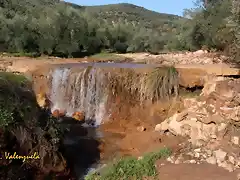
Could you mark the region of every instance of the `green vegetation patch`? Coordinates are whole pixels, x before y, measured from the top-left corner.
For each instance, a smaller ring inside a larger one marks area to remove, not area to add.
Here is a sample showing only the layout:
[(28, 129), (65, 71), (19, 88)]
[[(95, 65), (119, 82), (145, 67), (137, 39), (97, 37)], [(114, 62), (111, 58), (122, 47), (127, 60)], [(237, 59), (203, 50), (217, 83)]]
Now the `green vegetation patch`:
[[(0, 127), (5, 127), (14, 122), (14, 116), (19, 115), (18, 117), (20, 118), (24, 118), (29, 112), (32, 107), (33, 103), (35, 103), (34, 97), (33, 96), (29, 96), (29, 94), (24, 92), (21, 88), (22, 87), (28, 82), (24, 75), (16, 75), (12, 73), (5, 72), (1, 72), (0, 75)], [(32, 99), (29, 101), (30, 97)]]
[(0, 72), (0, 85), (7, 84), (12, 85), (14, 84), (16, 86), (21, 86), (27, 83), (28, 82), (27, 78), (23, 75), (16, 75), (12, 73), (8, 72)]
[[(3, 167), (0, 171), (1, 177), (5, 179), (36, 179), (32, 177), (37, 174), (36, 171), (43, 172), (43, 169), (50, 168), (54, 168), (64, 163), (64, 159), (59, 151), (60, 141), (63, 136), (63, 131), (59, 124), (56, 123), (56, 119), (50, 117), (47, 111), (40, 109), (36, 101), (35, 95), (30, 86), (26, 86), (29, 82), (24, 76), (11, 73), (1, 72), (0, 75), (0, 132), (1, 140), (0, 144), (2, 152), (15, 152), (18, 154), (26, 154), (37, 152), (41, 158), (37, 162), (33, 161), (29, 161), (22, 163), (21, 161), (17, 161), (7, 164), (0, 164)], [(26, 166), (28, 170), (26, 173)]]
[(115, 162), (111, 165), (107, 167), (102, 170), (99, 175), (96, 173), (89, 174), (85, 179), (88, 180), (119, 180), (117, 179), (126, 180), (132, 180), (130, 179), (140, 180), (144, 178), (145, 177), (151, 177), (156, 178), (157, 174), (158, 174), (155, 165), (156, 160), (161, 159), (159, 158), (164, 158), (168, 157), (171, 153), (171, 152), (168, 148), (164, 148), (159, 151), (150, 153), (146, 155), (139, 159), (132, 157), (126, 157), (119, 160)]
[(177, 70), (173, 67), (157, 67), (152, 71), (149, 73), (148, 73), (146, 77), (144, 77), (145, 88), (144, 91), (147, 97), (152, 100), (157, 100), (170, 97), (173, 94), (178, 95), (179, 87), (179, 81), (178, 74)]
[(119, 56), (114, 53), (103, 52), (101, 53), (100, 53), (90, 56), (90, 58), (98, 59), (105, 60), (119, 60), (124, 58), (120, 56)]

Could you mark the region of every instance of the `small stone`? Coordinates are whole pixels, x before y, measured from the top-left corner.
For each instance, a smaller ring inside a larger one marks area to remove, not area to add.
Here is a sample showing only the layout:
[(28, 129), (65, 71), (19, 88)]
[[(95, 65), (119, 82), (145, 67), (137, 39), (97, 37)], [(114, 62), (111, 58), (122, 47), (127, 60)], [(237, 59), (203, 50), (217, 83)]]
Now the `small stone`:
[(137, 158), (139, 159), (137, 160), (142, 160), (144, 158), (141, 156)]
[(200, 153), (201, 152), (201, 148), (197, 148), (199, 149), (195, 149), (194, 152)]
[(238, 173), (237, 176), (237, 180), (240, 180), (240, 173)]
[(169, 125), (168, 124), (168, 123), (164, 121), (165, 122), (160, 123), (162, 124), (157, 124), (155, 127), (155, 131), (164, 131), (168, 130)]
[(204, 140), (200, 139), (197, 139), (199, 140), (195, 140), (197, 141), (193, 143), (198, 147), (201, 147), (206, 145), (206, 142)]
[(85, 116), (84, 112), (76, 112), (72, 114), (72, 118), (78, 121), (84, 121), (85, 117)]
[(235, 164), (235, 158), (233, 156), (229, 156), (228, 158), (229, 162), (233, 164), (234, 166)]
[(214, 151), (216, 159), (221, 162), (222, 162), (226, 159), (227, 153), (220, 149), (216, 151)]
[(234, 162), (236, 163), (236, 167), (240, 168), (240, 158), (239, 158)]
[(213, 154), (211, 150), (206, 150), (206, 154), (209, 156), (213, 156), (211, 155)]
[(167, 160), (169, 162), (174, 163), (173, 157), (168, 157)]
[(218, 128), (218, 132), (222, 132), (223, 131), (227, 128), (227, 124), (223, 123), (222, 123), (216, 128)]
[(140, 127), (137, 127), (137, 129), (139, 132), (143, 132), (146, 131), (146, 128), (142, 126), (138, 126)]
[(52, 113), (52, 114), (55, 118), (59, 118), (59, 115), (60, 113), (58, 109), (55, 109)]
[(218, 166), (223, 168), (229, 171), (229, 172), (233, 172), (234, 170), (234, 166), (231, 164), (224, 161), (224, 162), (219, 163)]
[(217, 139), (217, 137), (214, 133), (213, 135), (211, 135), (212, 140), (213, 139)]
[(215, 165), (216, 163), (217, 165), (217, 161), (215, 157), (212, 156), (206, 159), (206, 161), (207, 163)]
[(198, 153), (195, 153), (195, 157), (198, 158), (200, 157), (200, 153), (196, 152)]
[(192, 164), (196, 164), (197, 163), (196, 160), (190, 160), (189, 162)]
[(183, 162), (183, 157), (181, 156), (179, 156), (175, 162), (175, 164), (179, 164)]
[(239, 137), (238, 136), (234, 136), (231, 138), (231, 142), (236, 145), (239, 145)]
[(186, 154), (193, 157), (194, 155), (195, 157), (194, 153), (190, 152), (189, 152)]

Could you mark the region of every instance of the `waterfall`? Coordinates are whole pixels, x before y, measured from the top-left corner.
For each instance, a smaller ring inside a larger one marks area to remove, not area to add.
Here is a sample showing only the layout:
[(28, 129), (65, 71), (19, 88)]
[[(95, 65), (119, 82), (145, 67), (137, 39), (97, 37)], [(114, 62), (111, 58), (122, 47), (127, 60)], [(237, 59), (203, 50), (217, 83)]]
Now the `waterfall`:
[(84, 112), (85, 116), (86, 122), (94, 122), (95, 126), (97, 126), (101, 124), (106, 112), (106, 104), (108, 99), (107, 84), (107, 74), (103, 72), (100, 68), (95, 68), (91, 67), (89, 68), (79, 68), (77, 72), (73, 69), (65, 68), (58, 68), (54, 69), (51, 73), (52, 85), (50, 95), (50, 99), (52, 103), (52, 107), (51, 108), (53, 112), (56, 109), (60, 110), (64, 110), (67, 112), (67, 116), (71, 116), (75, 112)]
[[(76, 112), (80, 112), (85, 114), (85, 120), (88, 124), (92, 122), (97, 126), (103, 123), (103, 120), (107, 120), (117, 116), (126, 115), (127, 113), (131, 114), (131, 108), (135, 106), (142, 107), (148, 103), (154, 103), (159, 100), (159, 98), (165, 99), (175, 94), (176, 96), (178, 89), (177, 73), (170, 68), (159, 68), (149, 69), (133, 68), (132, 66), (113, 64), (110, 68), (108, 63), (104, 64), (75, 64), (53, 67), (49, 75), (50, 89), (50, 93), (49, 98), (52, 103), (51, 110), (53, 111), (56, 109), (66, 111), (67, 116), (71, 116)], [(122, 112), (123, 108), (127, 112)]]

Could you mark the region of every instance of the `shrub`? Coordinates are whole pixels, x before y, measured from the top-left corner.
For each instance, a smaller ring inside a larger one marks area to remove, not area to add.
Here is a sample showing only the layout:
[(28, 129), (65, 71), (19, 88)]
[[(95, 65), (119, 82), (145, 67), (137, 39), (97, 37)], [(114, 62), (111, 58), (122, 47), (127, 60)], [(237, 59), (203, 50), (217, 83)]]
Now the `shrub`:
[(124, 43), (118, 42), (116, 44), (115, 42), (114, 48), (116, 52), (121, 53), (126, 53), (127, 51), (128, 45)]

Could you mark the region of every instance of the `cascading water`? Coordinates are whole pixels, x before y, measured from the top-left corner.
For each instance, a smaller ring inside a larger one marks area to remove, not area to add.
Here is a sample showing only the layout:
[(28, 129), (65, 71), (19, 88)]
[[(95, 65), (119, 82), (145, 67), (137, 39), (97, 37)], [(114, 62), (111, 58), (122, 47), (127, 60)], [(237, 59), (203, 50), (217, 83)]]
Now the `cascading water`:
[[(85, 115), (85, 120), (88, 125), (94, 123), (95, 127), (81, 127), (84, 125), (78, 122), (71, 124), (67, 117), (66, 127), (70, 130), (65, 136), (64, 143), (68, 158), (74, 166), (74, 171), (80, 179), (88, 172), (89, 168), (101, 164), (100, 155), (98, 143), (99, 139), (109, 137), (113, 138), (115, 132), (104, 132), (99, 128), (95, 128), (107, 120), (130, 120), (137, 119), (149, 122), (150, 112), (152, 112), (151, 105), (160, 97), (167, 96), (171, 94), (177, 94), (174, 90), (178, 88), (177, 76), (167, 69), (155, 69), (155, 66), (138, 64), (110, 63), (73, 63), (71, 64), (54, 65), (46, 69), (40, 69), (34, 76), (35, 79), (34, 88), (37, 94), (45, 92), (51, 102), (51, 108), (52, 112), (57, 109), (66, 111), (67, 115), (71, 117), (75, 112), (83, 112)], [(121, 149), (118, 145), (114, 146), (114, 151)], [(113, 140), (118, 142), (119, 137)]]
[(56, 68), (51, 72), (52, 84), (50, 98), (52, 104), (51, 108), (53, 112), (56, 109), (66, 110), (68, 116), (72, 116), (74, 112), (85, 112), (85, 118), (86, 122), (94, 122), (94, 125), (97, 126), (101, 124), (105, 114), (105, 106), (107, 102), (108, 93), (106, 88), (107, 86), (107, 74), (103, 72), (98, 68), (82, 68), (75, 72), (73, 70), (66, 68)]

